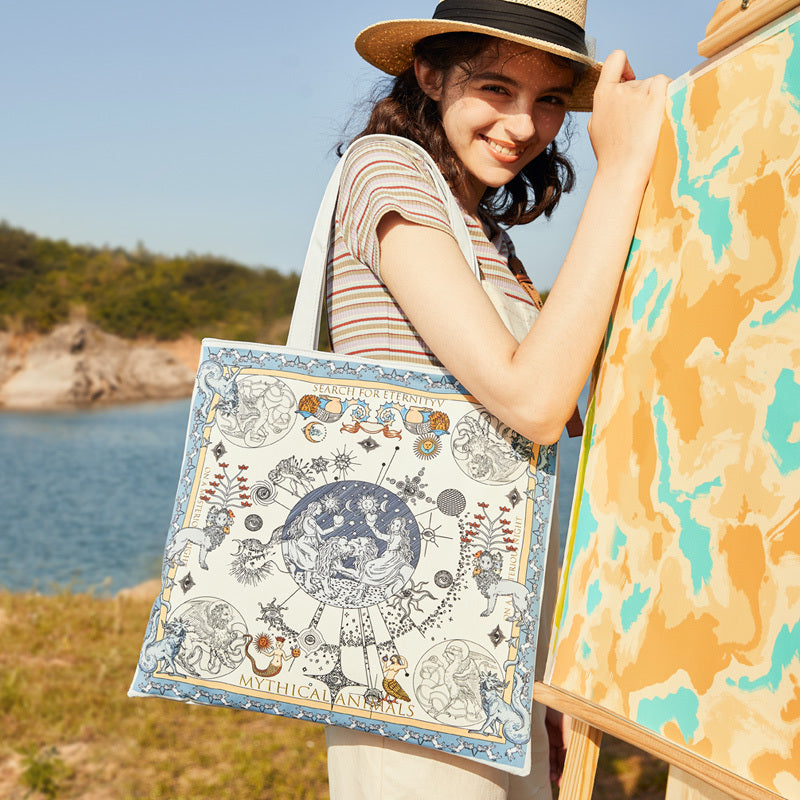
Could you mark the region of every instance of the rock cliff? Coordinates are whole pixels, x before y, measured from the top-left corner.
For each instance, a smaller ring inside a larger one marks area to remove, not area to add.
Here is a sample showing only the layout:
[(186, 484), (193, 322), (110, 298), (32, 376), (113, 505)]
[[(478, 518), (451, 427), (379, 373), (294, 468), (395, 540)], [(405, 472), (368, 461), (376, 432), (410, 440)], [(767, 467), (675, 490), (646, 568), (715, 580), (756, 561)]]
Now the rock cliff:
[(0, 332), (0, 408), (11, 410), (41, 410), (181, 397), (191, 393), (197, 356), (180, 357), (178, 347), (150, 342), (130, 342), (104, 332), (91, 324), (81, 321), (59, 326), (46, 336), (34, 337)]

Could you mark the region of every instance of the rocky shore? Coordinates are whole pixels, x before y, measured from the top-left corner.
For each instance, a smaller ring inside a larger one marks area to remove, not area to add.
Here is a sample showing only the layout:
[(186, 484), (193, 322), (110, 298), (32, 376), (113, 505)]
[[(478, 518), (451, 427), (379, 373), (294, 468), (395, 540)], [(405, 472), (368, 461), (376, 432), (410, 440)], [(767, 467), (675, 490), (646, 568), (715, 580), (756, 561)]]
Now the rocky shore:
[(187, 338), (174, 342), (128, 341), (106, 333), (84, 321), (74, 321), (55, 328), (51, 333), (41, 336), (0, 332), (0, 410), (40, 411), (184, 397), (191, 394), (201, 342)]

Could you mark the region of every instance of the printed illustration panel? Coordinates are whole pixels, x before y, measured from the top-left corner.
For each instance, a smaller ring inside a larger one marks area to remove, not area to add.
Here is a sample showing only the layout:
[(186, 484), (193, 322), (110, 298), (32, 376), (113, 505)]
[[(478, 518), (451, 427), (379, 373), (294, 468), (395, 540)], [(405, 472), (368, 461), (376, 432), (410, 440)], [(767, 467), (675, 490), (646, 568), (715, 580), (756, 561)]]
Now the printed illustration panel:
[(530, 713), (540, 597), (554, 491), (555, 449), (534, 446), (477, 405), (449, 375), (399, 368), (387, 371), (373, 362), (319, 358), (282, 349), (207, 340), (199, 368), (181, 480), (165, 552), (163, 591), (154, 606), (131, 693), (245, 708), (363, 730), (489, 762), (510, 771), (526, 772), (530, 756)]
[(579, 513), (568, 547), (569, 557), (548, 681), (552, 684), (641, 725), (692, 753), (784, 797), (800, 798), (800, 273), (800, 24), (795, 17), (705, 71), (674, 83), (653, 177), (644, 202), (599, 383)]

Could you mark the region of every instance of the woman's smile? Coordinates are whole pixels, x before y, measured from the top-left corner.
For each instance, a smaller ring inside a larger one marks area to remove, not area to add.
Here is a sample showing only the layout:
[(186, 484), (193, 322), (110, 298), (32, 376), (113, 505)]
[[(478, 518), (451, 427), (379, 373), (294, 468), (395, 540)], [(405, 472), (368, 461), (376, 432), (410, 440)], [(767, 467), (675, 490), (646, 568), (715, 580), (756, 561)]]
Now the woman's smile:
[(503, 142), (490, 138), (483, 134), (479, 134), (479, 138), (486, 142), (489, 147), (498, 158), (506, 163), (512, 163), (522, 156), (527, 148), (527, 146), (520, 147), (508, 142)]

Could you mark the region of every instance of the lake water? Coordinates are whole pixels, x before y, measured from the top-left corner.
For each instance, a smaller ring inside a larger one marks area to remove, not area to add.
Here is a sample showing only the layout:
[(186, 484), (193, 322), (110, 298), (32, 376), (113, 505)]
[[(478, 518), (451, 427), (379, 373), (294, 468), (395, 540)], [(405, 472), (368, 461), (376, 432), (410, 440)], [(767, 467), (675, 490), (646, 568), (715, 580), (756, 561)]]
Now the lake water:
[[(26, 414), (0, 412), (0, 588), (51, 593), (61, 589), (115, 592), (160, 575), (160, 563), (172, 511), (184, 444), (189, 404), (187, 400), (131, 405), (91, 411)], [(562, 541), (571, 502), (580, 441), (563, 438), (561, 444), (561, 487), (559, 507), (562, 524)]]

